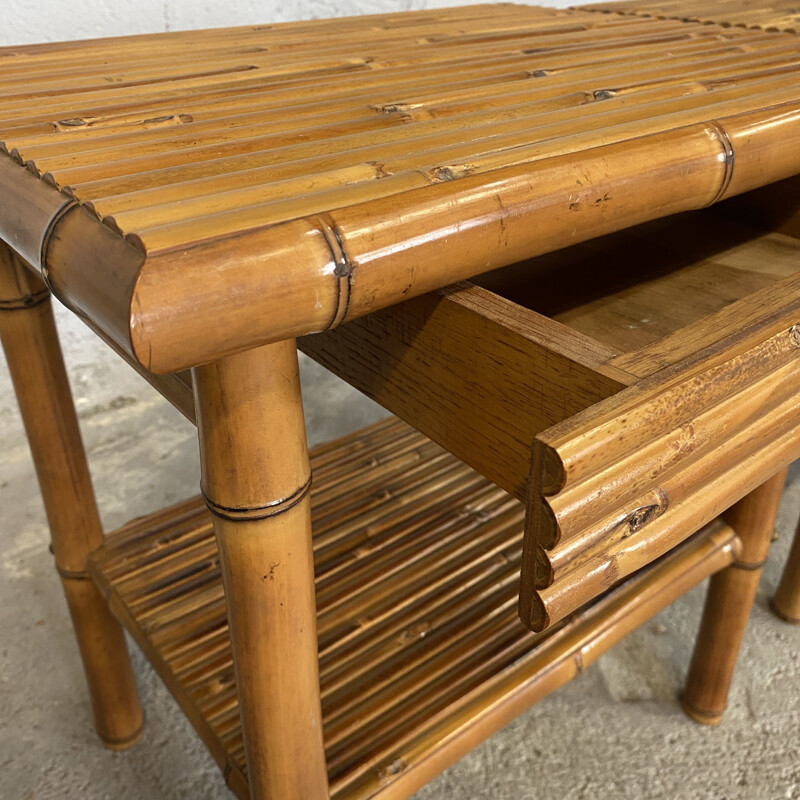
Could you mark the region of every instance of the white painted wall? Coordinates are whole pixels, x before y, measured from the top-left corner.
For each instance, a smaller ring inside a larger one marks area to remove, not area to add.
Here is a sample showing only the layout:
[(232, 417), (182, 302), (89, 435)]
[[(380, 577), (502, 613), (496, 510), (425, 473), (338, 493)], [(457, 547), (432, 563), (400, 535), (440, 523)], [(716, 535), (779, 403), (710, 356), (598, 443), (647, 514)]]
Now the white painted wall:
[[(22, 0), (3, 11), (0, 32), (0, 45), (16, 44), (181, 30), (316, 18), (465, 5), (470, 4), (468, 0), (299, 0), (295, 2), (284, 0), (227, 0), (223, 2), (195, 2), (189, 0)], [(540, 0), (539, 5), (567, 7), (579, 0)]]
[[(29, 43), (226, 26), (462, 5), (468, 4), (469, 0), (300, 0), (294, 3), (283, 0), (228, 0), (224, 2), (181, 0), (23, 0), (4, 9), (0, 26), (0, 46)], [(57, 304), (56, 313), (64, 351), (79, 413), (83, 415), (120, 402), (120, 398), (143, 399), (151, 395), (151, 388), (103, 344), (75, 317)], [(0, 351), (0, 449), (23, 436), (4, 358)], [(540, 0), (539, 5), (568, 7), (571, 0)]]

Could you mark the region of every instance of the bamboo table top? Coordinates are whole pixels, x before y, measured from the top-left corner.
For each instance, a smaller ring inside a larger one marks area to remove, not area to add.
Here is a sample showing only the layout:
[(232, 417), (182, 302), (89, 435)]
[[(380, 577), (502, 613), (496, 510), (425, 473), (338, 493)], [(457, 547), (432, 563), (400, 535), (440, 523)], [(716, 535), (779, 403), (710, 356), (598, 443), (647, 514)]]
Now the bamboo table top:
[(768, 3), (757, 0), (687, 0), (669, 0), (665, 2), (643, 2), (639, 0), (621, 0), (621, 2), (601, 3), (582, 6), (583, 10), (595, 10), (626, 14), (632, 14), (689, 21), (709, 22), (768, 30), (777, 30), (800, 33), (800, 5), (794, 0), (778, 0)]
[(699, 207), (800, 172), (800, 38), (784, 33), (630, 15), (500, 4), (427, 11), (0, 49), (0, 236), (43, 273), (53, 292), (123, 351), (156, 373), (178, 370), (256, 345), (321, 330), (481, 272), (667, 214)]

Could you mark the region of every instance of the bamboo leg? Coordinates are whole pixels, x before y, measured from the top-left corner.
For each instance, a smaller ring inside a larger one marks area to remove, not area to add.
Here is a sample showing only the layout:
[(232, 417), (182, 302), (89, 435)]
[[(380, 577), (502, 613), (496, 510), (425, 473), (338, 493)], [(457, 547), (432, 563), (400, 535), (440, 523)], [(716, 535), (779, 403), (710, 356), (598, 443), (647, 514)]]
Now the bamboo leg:
[(321, 800), (329, 797), (322, 735), (314, 581), (309, 498), (310, 474), (295, 344), (291, 340), (237, 354), (193, 370), (195, 398), (203, 472), (202, 489), (214, 521), (227, 603), (251, 795), (254, 800)]
[(741, 539), (741, 550), (734, 564), (711, 577), (702, 621), (694, 651), (682, 703), (685, 712), (698, 723), (714, 725), (722, 720), (737, 658), (771, 539), (787, 470), (782, 470), (742, 499), (724, 514), (725, 518)]
[(800, 522), (798, 524), (792, 547), (777, 590), (774, 596), (770, 601), (770, 605), (775, 614), (788, 623), (800, 625)]
[(97, 732), (109, 749), (124, 749), (139, 739), (142, 727), (142, 714), (122, 628), (109, 611), (102, 595), (85, 573), (85, 559), (90, 552), (102, 544), (103, 536), (71, 394), (54, 323), (49, 293), (42, 282), (10, 250), (0, 243), (0, 334), (31, 449), (52, 537), (52, 547), (75, 629), (89, 687)]

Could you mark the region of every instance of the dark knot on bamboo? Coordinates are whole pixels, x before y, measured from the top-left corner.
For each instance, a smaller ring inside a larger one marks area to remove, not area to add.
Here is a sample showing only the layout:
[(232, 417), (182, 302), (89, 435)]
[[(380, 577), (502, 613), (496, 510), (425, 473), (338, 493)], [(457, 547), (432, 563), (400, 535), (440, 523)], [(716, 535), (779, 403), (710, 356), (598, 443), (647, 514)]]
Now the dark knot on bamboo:
[(668, 501), (665, 493), (660, 487), (654, 490), (656, 497), (655, 503), (649, 504), (639, 507), (628, 515), (624, 521), (628, 528), (629, 534), (635, 533), (643, 529), (647, 524), (661, 516), (668, 509)]

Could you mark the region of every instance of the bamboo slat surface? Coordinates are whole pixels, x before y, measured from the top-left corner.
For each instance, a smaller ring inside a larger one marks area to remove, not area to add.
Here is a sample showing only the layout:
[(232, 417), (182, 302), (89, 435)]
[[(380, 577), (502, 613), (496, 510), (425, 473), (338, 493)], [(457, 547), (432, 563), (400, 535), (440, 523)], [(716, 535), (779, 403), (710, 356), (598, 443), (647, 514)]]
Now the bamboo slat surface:
[[(516, 617), (523, 519), (523, 506), (404, 424), (393, 418), (314, 450), (311, 458), (314, 475), (312, 498), (323, 721), (332, 798), (405, 797), (546, 693), (572, 678), (611, 644), (703, 578), (731, 563), (738, 545), (732, 529), (718, 523), (668, 559), (605, 597), (590, 611), (539, 636), (529, 632)], [(247, 797), (244, 757), (223, 592), (211, 519), (200, 497), (130, 523), (112, 535), (90, 559), (90, 571), (108, 596), (111, 607), (138, 640), (225, 772), (230, 786), (242, 798)]]
[(669, 0), (665, 2), (642, 2), (638, 0), (622, 0), (621, 2), (592, 4), (579, 6), (584, 10), (624, 14), (632, 14), (649, 17), (713, 23), (774, 31), (800, 32), (800, 7), (795, 0), (774, 0), (768, 3), (758, 0)]
[(55, 293), (153, 371), (174, 371), (269, 341), (318, 331), (474, 274), (669, 213), (699, 207), (800, 171), (800, 42), (793, 36), (672, 20), (500, 4), (387, 15), (0, 49), (0, 234), (45, 273)]

